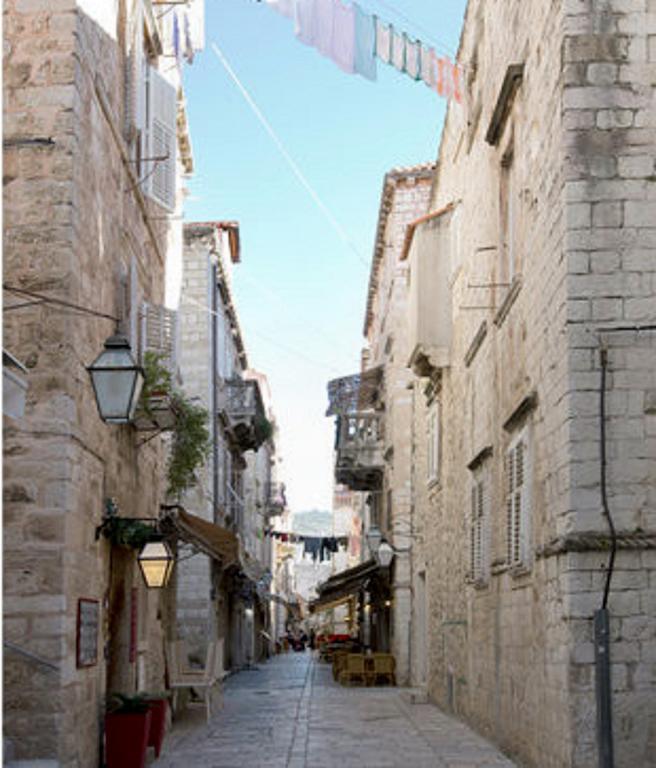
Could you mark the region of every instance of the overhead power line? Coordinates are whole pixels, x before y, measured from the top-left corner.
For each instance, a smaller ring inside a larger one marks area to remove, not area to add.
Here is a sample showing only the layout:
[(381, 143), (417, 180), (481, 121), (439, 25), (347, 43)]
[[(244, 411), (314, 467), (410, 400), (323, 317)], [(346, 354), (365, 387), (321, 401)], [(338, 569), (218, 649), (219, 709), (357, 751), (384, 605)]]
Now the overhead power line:
[(283, 157), (298, 180), (308, 193), (316, 205), (344, 243), (353, 253), (364, 267), (368, 270), (370, 265), (368, 260), (361, 254), (358, 248), (327, 205), (323, 201), (287, 149), (269, 122), (231, 66), (223, 53), (216, 43), (212, 42), (211, 47), (226, 71), (235, 84), (245, 100)]

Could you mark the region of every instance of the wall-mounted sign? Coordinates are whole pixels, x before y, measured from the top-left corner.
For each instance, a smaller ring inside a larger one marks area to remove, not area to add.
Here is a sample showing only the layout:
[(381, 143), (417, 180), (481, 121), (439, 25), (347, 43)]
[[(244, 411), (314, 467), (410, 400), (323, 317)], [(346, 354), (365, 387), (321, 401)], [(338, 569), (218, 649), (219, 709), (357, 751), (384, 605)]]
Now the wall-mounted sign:
[(97, 662), (98, 656), (99, 610), (99, 600), (80, 598), (78, 602), (76, 642), (76, 659), (78, 668), (94, 666)]

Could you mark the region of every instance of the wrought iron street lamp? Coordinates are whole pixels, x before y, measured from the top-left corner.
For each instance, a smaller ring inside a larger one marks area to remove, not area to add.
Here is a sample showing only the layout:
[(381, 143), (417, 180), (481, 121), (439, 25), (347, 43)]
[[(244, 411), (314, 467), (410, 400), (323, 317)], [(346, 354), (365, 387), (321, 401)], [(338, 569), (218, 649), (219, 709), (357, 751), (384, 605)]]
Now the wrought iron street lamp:
[(145, 583), (148, 588), (162, 588), (166, 586), (172, 572), (175, 559), (167, 543), (163, 540), (151, 540), (145, 544), (138, 556), (138, 561)]
[(395, 553), (394, 549), (387, 541), (383, 541), (378, 548), (377, 559), (382, 568), (389, 568), (394, 557)]
[(123, 334), (117, 332), (106, 340), (103, 351), (87, 369), (90, 375), (100, 417), (104, 422), (114, 424), (125, 424), (132, 420), (141, 392), (144, 379), (143, 370), (134, 360), (128, 340)]

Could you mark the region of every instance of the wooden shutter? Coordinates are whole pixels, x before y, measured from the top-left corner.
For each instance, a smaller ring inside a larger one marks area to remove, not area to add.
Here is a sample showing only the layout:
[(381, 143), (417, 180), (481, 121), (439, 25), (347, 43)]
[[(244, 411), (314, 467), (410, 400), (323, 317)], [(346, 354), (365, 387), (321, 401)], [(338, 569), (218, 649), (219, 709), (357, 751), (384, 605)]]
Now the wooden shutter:
[(141, 309), (141, 343), (142, 357), (145, 352), (150, 351), (162, 356), (162, 363), (166, 366), (173, 376), (177, 374), (179, 325), (177, 312), (162, 306), (144, 303)]
[(131, 256), (129, 279), (129, 333), (130, 345), (134, 354), (138, 349), (138, 317), (139, 313), (138, 296), (138, 272), (136, 255)]
[(514, 448), (511, 448), (506, 455), (506, 552), (506, 560), (509, 566), (513, 564), (513, 551), (514, 529), (513, 524), (514, 520), (513, 509), (514, 475)]
[(177, 96), (176, 89), (155, 68), (148, 66), (147, 71), (148, 75), (147, 96), (147, 151), (144, 164), (146, 181), (145, 190), (149, 196), (169, 211), (174, 211), (176, 200)]
[(521, 530), (518, 556), (524, 566), (529, 566), (531, 558), (531, 480), (531, 455), (529, 443), (525, 435), (519, 443), (517, 447), (521, 450), (521, 483), (520, 506), (518, 513), (520, 532)]

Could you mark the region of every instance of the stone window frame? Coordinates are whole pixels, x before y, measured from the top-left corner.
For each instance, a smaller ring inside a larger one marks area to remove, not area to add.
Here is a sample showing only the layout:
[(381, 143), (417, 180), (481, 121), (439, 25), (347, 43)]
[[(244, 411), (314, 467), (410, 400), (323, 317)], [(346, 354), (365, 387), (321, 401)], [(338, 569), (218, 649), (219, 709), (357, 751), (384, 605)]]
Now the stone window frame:
[(427, 456), (427, 484), (429, 487), (437, 485), (440, 481), (441, 459), (441, 422), (440, 403), (439, 399), (434, 399), (432, 403), (429, 405), (426, 424)]

